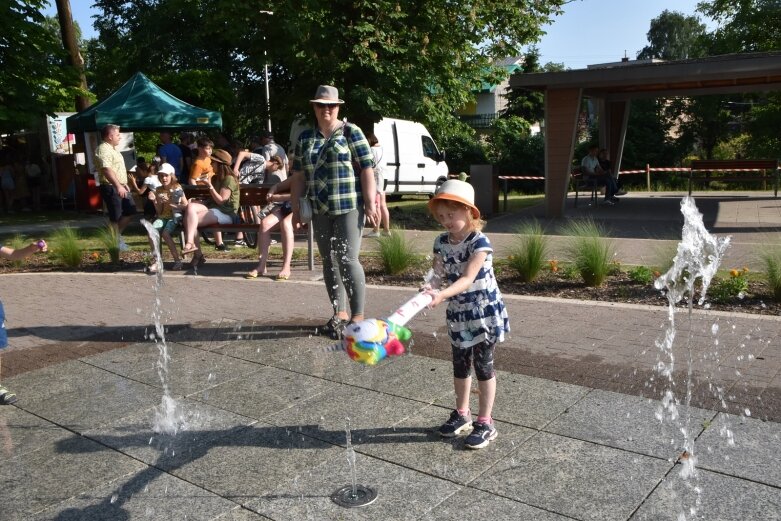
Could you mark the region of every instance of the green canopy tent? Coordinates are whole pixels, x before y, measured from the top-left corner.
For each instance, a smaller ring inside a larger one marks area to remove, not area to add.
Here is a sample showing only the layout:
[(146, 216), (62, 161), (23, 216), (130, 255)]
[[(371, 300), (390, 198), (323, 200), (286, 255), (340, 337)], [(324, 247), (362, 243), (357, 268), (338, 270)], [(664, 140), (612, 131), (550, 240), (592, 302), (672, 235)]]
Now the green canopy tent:
[(118, 124), (123, 131), (150, 131), (167, 129), (174, 130), (191, 130), (222, 127), (222, 120), (220, 112), (207, 110), (193, 106), (173, 96), (160, 88), (139, 71), (121, 87), (107, 98), (74, 115), (67, 118), (66, 123), (68, 132), (73, 133), (97, 131), (107, 124)]

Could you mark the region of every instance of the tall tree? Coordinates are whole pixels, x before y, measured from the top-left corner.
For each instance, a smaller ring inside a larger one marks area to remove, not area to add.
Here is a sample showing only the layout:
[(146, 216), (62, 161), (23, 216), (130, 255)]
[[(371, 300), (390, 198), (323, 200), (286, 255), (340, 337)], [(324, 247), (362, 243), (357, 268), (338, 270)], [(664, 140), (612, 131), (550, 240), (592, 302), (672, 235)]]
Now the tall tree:
[(711, 36), (711, 54), (717, 54), (777, 50), (781, 49), (781, 2), (777, 0), (711, 0), (701, 2), (698, 6), (699, 11), (718, 22), (718, 27)]
[[(452, 121), (452, 111), (466, 102), (472, 88), (485, 79), (494, 79), (500, 72), (489, 67), (493, 59), (518, 54), (521, 46), (537, 39), (541, 34), (540, 27), (556, 14), (567, 0), (522, 0), (423, 2), (416, 0), (307, 0), (299, 2), (272, 0), (262, 6), (274, 15), (258, 13), (258, 3), (229, 0), (134, 0), (99, 0), (94, 3), (103, 11), (96, 24), (100, 35), (100, 46), (93, 55), (96, 84), (120, 81), (141, 68), (152, 77), (189, 71), (212, 71), (219, 75), (214, 84), (228, 85), (235, 95), (223, 103), (235, 128), (248, 123), (246, 114), (259, 113), (263, 121), (263, 64), (270, 63), (272, 115), (277, 124), (307, 110), (307, 102), (319, 83), (337, 84), (348, 103), (346, 111), (351, 119), (361, 122), (392, 115), (422, 119), (444, 126)], [(174, 92), (187, 100), (190, 93)]]
[(2, 69), (0, 76), (0, 132), (10, 132), (36, 126), (40, 117), (60, 109), (73, 106), (73, 99), (78, 91), (72, 69), (62, 67), (66, 57), (60, 42), (46, 27), (46, 21), (41, 11), (46, 4), (46, 0), (10, 0), (10, 4), (0, 19), (0, 62)]
[(636, 56), (640, 59), (658, 58), (665, 60), (675, 60), (702, 57), (705, 53), (703, 38), (706, 33), (706, 27), (697, 16), (687, 16), (679, 12), (664, 10), (659, 16), (651, 20), (647, 38), (650, 44), (644, 47)]

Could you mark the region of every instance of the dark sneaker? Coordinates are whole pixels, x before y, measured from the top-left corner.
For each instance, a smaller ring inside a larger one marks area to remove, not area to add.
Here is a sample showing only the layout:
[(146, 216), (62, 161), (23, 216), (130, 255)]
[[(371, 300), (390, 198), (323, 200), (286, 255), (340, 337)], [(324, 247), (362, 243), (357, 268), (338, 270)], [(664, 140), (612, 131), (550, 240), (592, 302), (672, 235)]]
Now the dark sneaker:
[(442, 437), (455, 437), (469, 429), (471, 425), (471, 418), (459, 414), (457, 410), (453, 410), (449, 418), (437, 431)]
[(219, 251), (226, 251), (224, 252), (230, 251), (228, 247), (224, 244), (226, 243), (221, 243), (223, 244), (219, 244), (215, 245), (215, 249)]
[(4, 387), (0, 387), (0, 405), (9, 405), (15, 403), (17, 400), (17, 396), (13, 393)]
[(473, 424), (473, 429), (470, 435), (465, 439), (465, 447), (471, 449), (480, 449), (488, 446), (489, 442), (495, 439), (499, 435), (493, 424), (480, 423), (475, 421)]
[(340, 319), (336, 317), (332, 317), (326, 324), (318, 328), (318, 333), (334, 340), (339, 340), (342, 338), (344, 329), (348, 323), (348, 321)]

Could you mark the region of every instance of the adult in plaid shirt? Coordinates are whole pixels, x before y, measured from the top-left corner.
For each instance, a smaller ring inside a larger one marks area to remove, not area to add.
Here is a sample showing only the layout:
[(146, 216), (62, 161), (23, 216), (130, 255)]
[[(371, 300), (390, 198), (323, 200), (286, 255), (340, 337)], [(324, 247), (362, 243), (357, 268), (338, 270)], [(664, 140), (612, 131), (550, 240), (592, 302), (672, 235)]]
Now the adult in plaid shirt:
[(324, 334), (339, 340), (346, 323), (364, 320), (365, 274), (358, 258), (365, 219), (374, 227), (379, 218), (375, 203), (375, 183), (373, 171), (373, 155), (369, 144), (360, 128), (339, 119), (339, 107), (345, 102), (339, 98), (338, 88), (322, 84), (311, 101), (317, 121), (317, 126), (302, 133), (297, 142), (290, 176), (287, 180), (272, 187), (269, 194), (290, 189), (294, 224), (300, 222), (299, 197), (306, 195), (312, 204), (314, 234), (323, 263), (323, 274), (329, 298), (334, 307), (334, 315), (319, 331)]

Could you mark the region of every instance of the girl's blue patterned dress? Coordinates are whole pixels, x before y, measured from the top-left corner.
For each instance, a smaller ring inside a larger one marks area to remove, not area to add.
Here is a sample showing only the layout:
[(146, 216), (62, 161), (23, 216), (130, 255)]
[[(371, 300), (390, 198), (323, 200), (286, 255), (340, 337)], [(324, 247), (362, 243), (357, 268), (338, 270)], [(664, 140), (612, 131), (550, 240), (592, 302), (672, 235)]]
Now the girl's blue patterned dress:
[(492, 265), (493, 250), (489, 240), (482, 232), (471, 232), (460, 244), (450, 244), (447, 233), (442, 234), (436, 238), (434, 245), (434, 254), (442, 258), (447, 283), (452, 284), (460, 278), (473, 253), (484, 251), (489, 254), (475, 279), (467, 290), (449, 299), (446, 317), (452, 344), (462, 348), (467, 348), (483, 342), (495, 343), (504, 341), (505, 336), (510, 330), (508, 315), (497, 284)]

